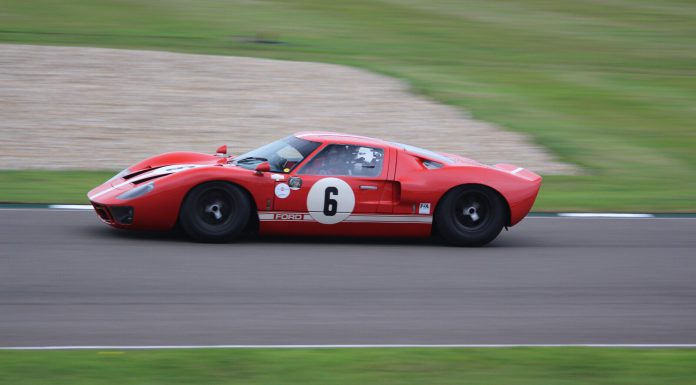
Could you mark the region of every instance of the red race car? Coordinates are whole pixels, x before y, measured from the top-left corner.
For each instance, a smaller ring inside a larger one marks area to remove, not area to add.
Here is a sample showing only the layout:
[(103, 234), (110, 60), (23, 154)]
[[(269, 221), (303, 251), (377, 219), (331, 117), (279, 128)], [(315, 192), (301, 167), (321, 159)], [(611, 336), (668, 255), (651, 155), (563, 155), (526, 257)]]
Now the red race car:
[(326, 132), (302, 132), (274, 142), (239, 156), (228, 158), (226, 146), (221, 147), (215, 155), (187, 152), (167, 153), (149, 158), (126, 169), (87, 194), (100, 219), (113, 227), (142, 230), (170, 230), (178, 224), (193, 240), (208, 242), (231, 241), (248, 229), (256, 230), (261, 234), (290, 235), (429, 237), (435, 231), (452, 245), (481, 246), (495, 239), (503, 227), (513, 226), (525, 217), (533, 205), (541, 184), (541, 176), (523, 168), (506, 164), (488, 166), (460, 156), (430, 151), (413, 146), (365, 137)]

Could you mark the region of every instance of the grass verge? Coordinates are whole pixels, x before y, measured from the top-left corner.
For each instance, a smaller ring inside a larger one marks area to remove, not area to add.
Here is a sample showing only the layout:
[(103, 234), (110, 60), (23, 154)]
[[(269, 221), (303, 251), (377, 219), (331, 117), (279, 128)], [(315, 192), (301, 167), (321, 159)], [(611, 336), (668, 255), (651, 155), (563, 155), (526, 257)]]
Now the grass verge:
[(303, 349), (299, 350), (267, 349), (136, 350), (118, 351), (0, 351), (0, 384), (15, 385), (49, 383), (54, 385), (149, 384), (265, 384), (301, 385), (354, 384), (463, 384), (552, 385), (628, 384), (637, 385), (683, 385), (696, 384), (696, 350), (587, 348), (428, 349), (424, 348), (377, 349)]
[[(8, 42), (151, 49), (210, 54), (250, 56), (348, 64), (407, 80), (417, 91), (442, 102), (465, 108), (477, 118), (531, 135), (539, 143), (554, 151), (562, 160), (579, 164), (587, 170), (588, 176), (548, 178), (537, 208), (545, 210), (587, 210), (696, 211), (696, 108), (696, 3), (689, 0), (610, 0), (588, 0), (557, 2), (542, 0), (471, 0), (464, 3), (446, 0), (372, 0), (330, 1), (312, 0), (230, 1), (208, 0), (104, 0), (100, 1), (2, 0), (0, 41)], [(54, 197), (34, 195), (32, 199), (49, 200)], [(33, 185), (25, 191), (36, 191)]]
[(116, 173), (111, 171), (0, 171), (0, 203), (66, 203), (85, 204), (89, 203), (86, 195), (89, 190), (103, 183)]

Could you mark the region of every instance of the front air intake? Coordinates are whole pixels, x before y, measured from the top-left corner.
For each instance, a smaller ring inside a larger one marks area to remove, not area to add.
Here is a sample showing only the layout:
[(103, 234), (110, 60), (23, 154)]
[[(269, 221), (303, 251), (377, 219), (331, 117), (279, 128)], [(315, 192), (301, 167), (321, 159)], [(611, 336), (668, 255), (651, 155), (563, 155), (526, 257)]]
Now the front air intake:
[(101, 205), (95, 204), (94, 203), (92, 204), (96, 212), (100, 219), (107, 223), (113, 223), (113, 220), (110, 215), (106, 207)]

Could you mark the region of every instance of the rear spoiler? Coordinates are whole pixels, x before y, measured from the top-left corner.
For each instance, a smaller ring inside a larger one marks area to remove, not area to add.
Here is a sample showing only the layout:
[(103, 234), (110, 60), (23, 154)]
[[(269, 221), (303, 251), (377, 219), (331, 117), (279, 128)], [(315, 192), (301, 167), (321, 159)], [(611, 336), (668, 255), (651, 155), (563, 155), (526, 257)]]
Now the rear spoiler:
[(541, 176), (533, 172), (522, 167), (519, 167), (515, 165), (509, 164), (495, 164), (494, 168), (504, 171), (530, 181), (540, 180)]

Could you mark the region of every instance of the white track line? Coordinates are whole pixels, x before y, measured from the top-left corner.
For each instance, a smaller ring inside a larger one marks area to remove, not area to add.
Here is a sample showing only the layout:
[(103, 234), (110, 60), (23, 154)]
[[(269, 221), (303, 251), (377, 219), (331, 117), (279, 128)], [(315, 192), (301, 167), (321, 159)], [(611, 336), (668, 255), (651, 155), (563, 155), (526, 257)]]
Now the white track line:
[(557, 216), (562, 217), (587, 218), (653, 218), (656, 216), (652, 214), (638, 213), (558, 213)]
[(90, 346), (50, 346), (28, 347), (0, 347), (0, 350), (141, 350), (164, 349), (326, 349), (349, 348), (520, 348), (549, 347), (553, 348), (564, 347), (612, 348), (696, 348), (696, 344), (342, 344), (336, 345), (182, 345), (124, 346), (100, 345)]
[(51, 209), (59, 209), (78, 210), (90, 210), (94, 208), (90, 205), (49, 205), (48, 207)]

